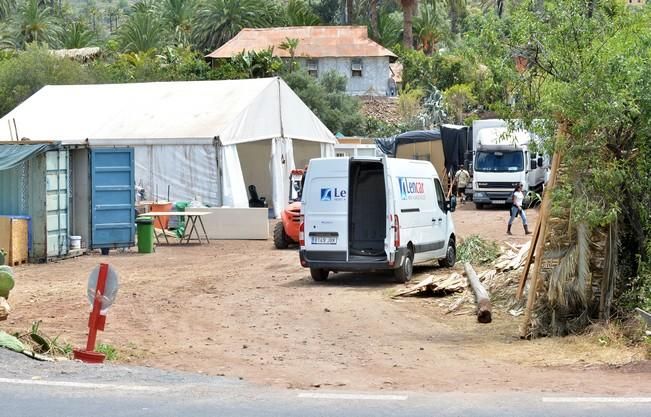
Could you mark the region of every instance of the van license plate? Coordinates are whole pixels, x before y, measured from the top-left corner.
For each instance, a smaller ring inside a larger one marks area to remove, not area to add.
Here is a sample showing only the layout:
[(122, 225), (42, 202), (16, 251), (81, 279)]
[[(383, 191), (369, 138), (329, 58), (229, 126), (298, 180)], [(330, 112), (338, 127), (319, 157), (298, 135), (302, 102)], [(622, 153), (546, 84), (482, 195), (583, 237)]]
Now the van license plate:
[(335, 236), (313, 236), (311, 237), (312, 241), (312, 244), (322, 244), (335, 245), (337, 242), (337, 237)]
[(494, 204), (506, 204), (506, 200), (492, 200), (491, 203)]

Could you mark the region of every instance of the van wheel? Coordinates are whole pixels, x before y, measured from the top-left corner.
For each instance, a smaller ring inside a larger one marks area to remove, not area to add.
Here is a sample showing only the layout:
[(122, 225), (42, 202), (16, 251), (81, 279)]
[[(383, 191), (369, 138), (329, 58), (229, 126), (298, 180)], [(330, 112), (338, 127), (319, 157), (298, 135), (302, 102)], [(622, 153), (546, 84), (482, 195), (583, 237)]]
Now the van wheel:
[(311, 277), (312, 277), (314, 281), (326, 281), (328, 277), (329, 273), (329, 271), (325, 269), (317, 268), (310, 268)]
[(446, 254), (446, 258), (439, 259), (439, 264), (440, 266), (450, 268), (454, 266), (456, 262), (456, 249), (455, 242), (454, 240), (450, 240)]
[(411, 280), (413, 271), (413, 253), (410, 249), (404, 261), (402, 266), (394, 270), (394, 276), (398, 282), (405, 283)]
[(476, 209), (478, 210), (482, 210), (484, 207), (485, 206), (484, 203), (475, 203)]
[(274, 244), (277, 249), (287, 249), (289, 245), (289, 241), (288, 237), (285, 232), (282, 221), (279, 221), (274, 227), (273, 236)]

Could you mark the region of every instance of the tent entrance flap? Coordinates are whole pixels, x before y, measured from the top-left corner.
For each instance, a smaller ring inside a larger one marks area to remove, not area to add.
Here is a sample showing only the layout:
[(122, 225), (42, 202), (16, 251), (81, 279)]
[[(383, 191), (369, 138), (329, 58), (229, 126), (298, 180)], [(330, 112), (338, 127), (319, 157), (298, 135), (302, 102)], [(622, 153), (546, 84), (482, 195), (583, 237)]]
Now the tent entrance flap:
[(245, 208), (249, 206), (247, 196), (246, 189), (237, 147), (237, 145), (228, 145), (220, 147), (221, 174), (222, 186), (222, 206), (238, 208)]
[(293, 141), (288, 138), (276, 138), (272, 140), (271, 149), (271, 170), (272, 184), (273, 204), (274, 214), (276, 218), (280, 218), (282, 212), (288, 204), (289, 182), (289, 177), (291, 173), (295, 168), (293, 145)]

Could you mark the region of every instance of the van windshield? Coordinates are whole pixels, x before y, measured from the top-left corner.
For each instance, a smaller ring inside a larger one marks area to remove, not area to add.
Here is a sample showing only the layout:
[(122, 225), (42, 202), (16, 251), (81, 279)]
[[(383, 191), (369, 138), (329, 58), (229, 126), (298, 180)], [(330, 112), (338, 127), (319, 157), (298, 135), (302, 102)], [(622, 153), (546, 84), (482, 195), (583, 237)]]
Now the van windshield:
[(479, 151), (476, 154), (474, 170), (480, 172), (507, 172), (522, 171), (524, 168), (524, 159), (522, 151), (501, 151), (497, 152)]

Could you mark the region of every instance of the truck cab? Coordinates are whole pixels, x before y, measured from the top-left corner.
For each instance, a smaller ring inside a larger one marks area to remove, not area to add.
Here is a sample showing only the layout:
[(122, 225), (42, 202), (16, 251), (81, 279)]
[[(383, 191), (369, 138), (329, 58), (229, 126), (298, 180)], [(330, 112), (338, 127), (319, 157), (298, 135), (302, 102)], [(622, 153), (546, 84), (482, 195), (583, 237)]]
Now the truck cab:
[(549, 165), (549, 158), (530, 149), (530, 145), (538, 139), (532, 133), (522, 130), (509, 130), (506, 121), (500, 120), (482, 120), (473, 122), (473, 200), (478, 209), (488, 204), (499, 205), (510, 204), (512, 192), (518, 183), (522, 183), (525, 196), (530, 190), (538, 192), (542, 191)]

